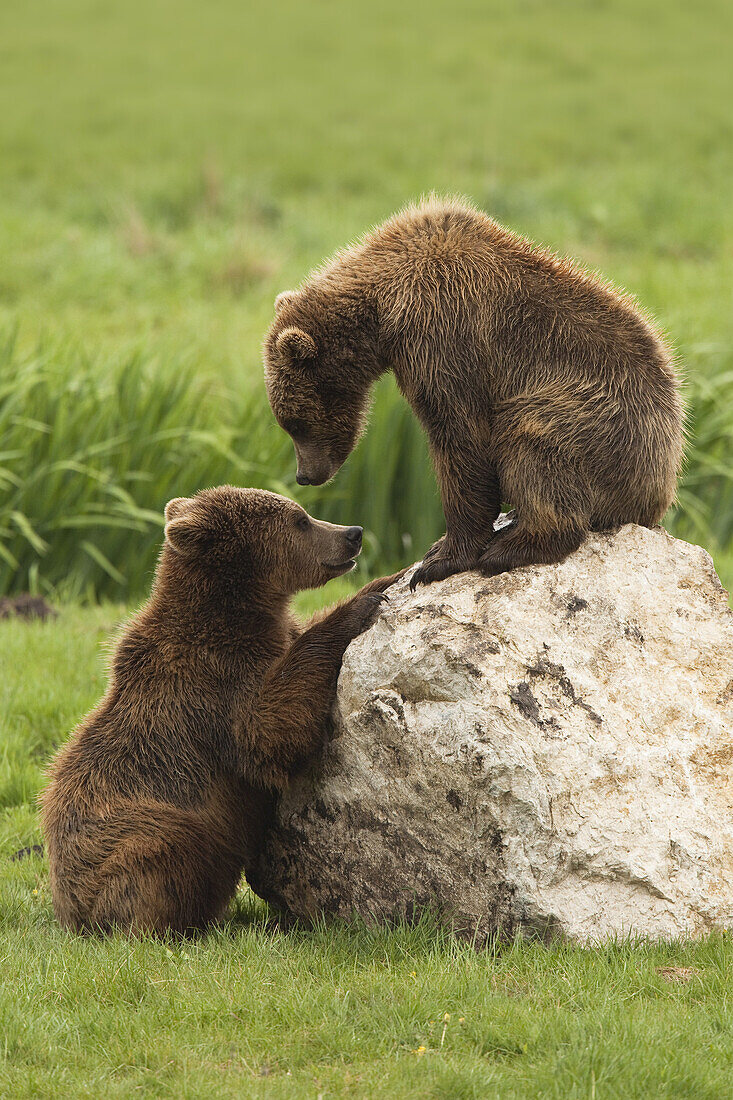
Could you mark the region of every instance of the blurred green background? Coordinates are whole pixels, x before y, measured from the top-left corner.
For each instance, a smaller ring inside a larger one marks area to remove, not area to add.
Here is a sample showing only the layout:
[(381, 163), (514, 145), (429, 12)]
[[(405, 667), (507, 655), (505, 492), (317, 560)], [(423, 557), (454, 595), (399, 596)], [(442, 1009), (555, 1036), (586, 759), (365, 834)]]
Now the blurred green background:
[(729, 62), (733, 11), (727, 0), (685, 5), (656, 0), (543, 0), (372, 3), (150, 0), (3, 0), (0, 17), (0, 593), (30, 588), (67, 598), (137, 599), (150, 583), (165, 500), (223, 480), (289, 491), (316, 514), (367, 527), (366, 572), (382, 571), (415, 559), (442, 529), (441, 511), (420, 430), (389, 379), (379, 387), (370, 431), (333, 484), (321, 490), (296, 489), (290, 444), (271, 419), (262, 384), (260, 345), (277, 291), (293, 286), (321, 259), (426, 190), (463, 193), (508, 226), (588, 264), (636, 294), (669, 335), (685, 373), (690, 412), (690, 454), (670, 530), (710, 548), (725, 584), (733, 585), (733, 68)]

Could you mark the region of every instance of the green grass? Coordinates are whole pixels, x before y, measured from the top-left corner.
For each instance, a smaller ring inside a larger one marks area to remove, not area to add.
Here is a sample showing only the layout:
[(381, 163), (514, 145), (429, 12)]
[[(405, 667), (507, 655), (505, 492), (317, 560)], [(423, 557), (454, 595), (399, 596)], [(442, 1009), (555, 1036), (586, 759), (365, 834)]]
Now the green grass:
[[(697, 943), (658, 945), (618, 943), (592, 949), (518, 942), (477, 952), (440, 931), (427, 916), (416, 928), (368, 929), (355, 922), (284, 933), (274, 929), (265, 905), (243, 888), (223, 925), (196, 944), (81, 939), (61, 932), (52, 918), (46, 861), (34, 856), (15, 863), (8, 858), (18, 847), (40, 841), (34, 802), (48, 754), (103, 689), (107, 639), (123, 618), (122, 607), (89, 608), (65, 607), (57, 620), (43, 624), (0, 622), (0, 715), (3, 755), (0, 761), (0, 995), (3, 1044), (0, 1054), (0, 1095), (16, 1097), (149, 1097), (376, 1098), (434, 1100), (629, 1098), (668, 1097), (719, 1100), (729, 1095), (733, 1064), (733, 941), (725, 935)], [(344, 584), (307, 595), (299, 601), (304, 612), (345, 592)], [(685, 981), (673, 982), (661, 972), (668, 967), (693, 968)]]
[(420, 432), (391, 385), (382, 386), (369, 435), (327, 491), (294, 490), (292, 456), (264, 401), (259, 348), (276, 292), (297, 283), (312, 265), (411, 198), (430, 190), (463, 192), (511, 227), (587, 263), (635, 293), (668, 332), (687, 378), (692, 407), (690, 461), (670, 529), (709, 547), (725, 583), (733, 588), (733, 236), (730, 43), (733, 9), (722, 0), (682, 6), (659, 0), (528, 0), (338, 4), (336, 0), (215, 2), (76, 0), (7, 0), (0, 8), (0, 95), (12, 108), (0, 113), (0, 332), (16, 343), (0, 360), (0, 592), (29, 587), (129, 601), (144, 592), (160, 534), (159, 518), (166, 499), (218, 481), (282, 485), (315, 511), (368, 528), (367, 565), (376, 573), (413, 559), (441, 532), (441, 513)]

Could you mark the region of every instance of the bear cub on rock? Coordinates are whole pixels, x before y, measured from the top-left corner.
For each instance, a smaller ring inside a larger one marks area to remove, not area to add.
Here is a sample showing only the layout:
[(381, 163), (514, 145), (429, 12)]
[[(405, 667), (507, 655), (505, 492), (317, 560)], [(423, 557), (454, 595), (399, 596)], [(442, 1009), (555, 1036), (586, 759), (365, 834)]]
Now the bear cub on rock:
[(128, 624), (116, 649), (106, 695), (76, 730), (51, 767), (50, 784), (42, 796), (42, 819), (49, 853), (54, 909), (61, 924), (77, 931), (190, 932), (204, 928), (221, 914), (259, 850), (273, 795), (322, 740), (343, 654), (350, 641), (369, 625), (394, 576), (375, 581), (304, 629), (289, 611), (290, 596), (350, 571), (361, 548), (362, 530), (313, 520), (298, 504), (269, 492), (225, 486), (171, 501), (166, 508), (165, 539), (150, 600)]
[[(275, 317), (264, 345), (266, 383), (273, 413), (295, 444), (299, 484), (321, 484), (333, 476), (354, 447), (365, 422), (369, 387), (389, 369), (428, 435), (446, 519), (446, 533), (426, 555), (410, 584), (430, 582), (475, 567), (490, 575), (523, 565), (557, 562), (579, 546), (586, 532), (631, 523), (652, 526), (660, 521), (674, 497), (682, 443), (682, 405), (671, 357), (658, 332), (627, 297), (563, 259), (537, 247), (464, 203), (434, 199), (402, 211), (312, 275), (299, 289), (278, 296)], [(515, 522), (495, 532), (494, 525), (503, 501), (515, 508)]]

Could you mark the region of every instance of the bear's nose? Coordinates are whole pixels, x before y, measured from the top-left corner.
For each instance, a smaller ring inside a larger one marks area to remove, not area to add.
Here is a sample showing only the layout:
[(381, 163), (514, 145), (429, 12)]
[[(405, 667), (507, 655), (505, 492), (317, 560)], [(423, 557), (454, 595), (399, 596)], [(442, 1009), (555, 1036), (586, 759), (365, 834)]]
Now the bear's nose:
[(310, 485), (311, 483), (310, 479), (305, 475), (298, 472), (296, 474), (296, 480), (297, 484), (302, 485)]
[(359, 526), (355, 526), (348, 529), (345, 533), (345, 539), (355, 547), (361, 546), (361, 544), (363, 533), (363, 528)]

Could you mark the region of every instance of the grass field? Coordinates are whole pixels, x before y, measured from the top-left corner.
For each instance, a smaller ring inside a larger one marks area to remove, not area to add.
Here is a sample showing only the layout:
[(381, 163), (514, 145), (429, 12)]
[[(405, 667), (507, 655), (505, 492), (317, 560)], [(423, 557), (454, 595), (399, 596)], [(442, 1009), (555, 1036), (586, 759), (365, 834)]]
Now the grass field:
[(260, 1097), (264, 1100), (355, 1098), (437, 1100), (640, 1098), (722, 1099), (730, 1095), (733, 1063), (733, 940), (721, 936), (698, 944), (653, 946), (623, 943), (592, 950), (518, 943), (479, 952), (441, 933), (427, 919), (415, 929), (376, 930), (340, 925), (284, 934), (271, 927), (264, 904), (241, 892), (228, 922), (196, 944), (86, 940), (62, 933), (52, 918), (46, 861), (36, 856), (12, 863), (11, 852), (40, 840), (33, 801), (49, 751), (103, 689), (105, 640), (118, 624), (123, 609), (66, 609), (55, 622), (33, 625), (0, 621), (0, 650), (5, 661), (0, 700), (5, 735), (0, 770), (0, 1018), (4, 1045), (0, 1062), (0, 1095), (14, 1098), (125, 1097)]
[(0, 593), (30, 589), (66, 602), (60, 619), (40, 626), (0, 621), (0, 1096), (353, 1098), (725, 1098), (733, 1081), (733, 944), (727, 936), (694, 945), (614, 945), (593, 950), (520, 944), (477, 954), (429, 925), (389, 932), (342, 926), (280, 935), (254, 897), (243, 892), (227, 924), (196, 945), (76, 940), (54, 925), (44, 860), (9, 861), (12, 851), (40, 840), (34, 802), (48, 755), (103, 690), (105, 640), (150, 582), (166, 499), (224, 480), (287, 491), (318, 515), (367, 528), (362, 577), (410, 562), (441, 532), (442, 516), (421, 433), (389, 381), (380, 387), (369, 432), (334, 483), (323, 490), (296, 489), (290, 445), (274, 425), (263, 394), (259, 345), (277, 292), (297, 284), (311, 266), (410, 199), (430, 190), (464, 193), (506, 225), (581, 261), (633, 292), (662, 325), (677, 352), (690, 404), (690, 453), (669, 529), (710, 549), (725, 585), (733, 588), (733, 129), (732, 6), (725, 0), (680, 5), (666, 0), (405, 0), (401, 3), (276, 0), (127, 0), (2, 0), (0, 15)]

